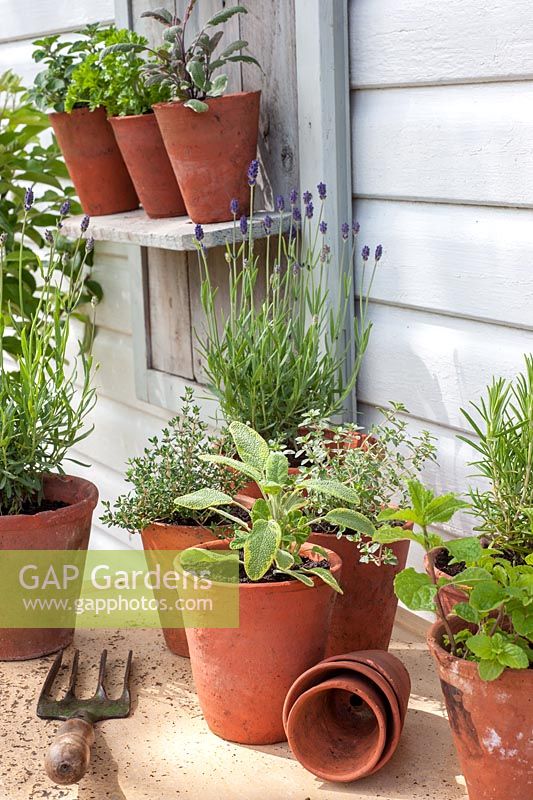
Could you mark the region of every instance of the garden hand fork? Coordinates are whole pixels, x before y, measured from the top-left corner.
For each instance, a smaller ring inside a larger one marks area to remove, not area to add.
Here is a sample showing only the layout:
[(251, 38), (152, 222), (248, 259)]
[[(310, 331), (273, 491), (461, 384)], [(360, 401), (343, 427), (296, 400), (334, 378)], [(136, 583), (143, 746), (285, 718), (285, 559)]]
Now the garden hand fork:
[(62, 662), (63, 651), (57, 654), (45, 681), (38, 701), (37, 714), (40, 718), (64, 720), (51, 745), (45, 760), (45, 766), (48, 777), (57, 784), (66, 785), (79, 782), (86, 772), (90, 759), (90, 749), (94, 741), (93, 723), (103, 720), (129, 717), (131, 706), (131, 699), (129, 686), (133, 651), (129, 651), (126, 667), (122, 695), (116, 700), (109, 699), (104, 687), (107, 651), (103, 650), (100, 661), (99, 675), (96, 693), (90, 699), (82, 700), (76, 697), (74, 691), (78, 671), (79, 651), (75, 651), (70, 679), (67, 691), (63, 699), (55, 700), (51, 694), (51, 689)]

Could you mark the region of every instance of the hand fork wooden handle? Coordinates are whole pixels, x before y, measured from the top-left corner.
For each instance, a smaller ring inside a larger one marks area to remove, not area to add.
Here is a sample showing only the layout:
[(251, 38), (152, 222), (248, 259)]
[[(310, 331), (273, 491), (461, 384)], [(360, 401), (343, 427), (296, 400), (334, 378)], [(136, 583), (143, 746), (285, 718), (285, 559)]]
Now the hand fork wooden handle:
[(85, 774), (90, 763), (91, 747), (95, 740), (94, 723), (101, 720), (128, 717), (131, 707), (131, 700), (129, 686), (132, 658), (132, 651), (128, 654), (122, 694), (117, 700), (109, 699), (104, 687), (104, 681), (107, 653), (104, 649), (101, 656), (98, 683), (95, 695), (87, 700), (78, 699), (74, 692), (78, 668), (79, 650), (75, 653), (69, 685), (65, 697), (61, 700), (54, 700), (50, 693), (54, 681), (62, 662), (62, 653), (58, 654), (45, 681), (38, 704), (37, 713), (39, 717), (64, 720), (51, 745), (45, 760), (45, 767), (48, 777), (57, 784), (66, 785), (78, 782)]

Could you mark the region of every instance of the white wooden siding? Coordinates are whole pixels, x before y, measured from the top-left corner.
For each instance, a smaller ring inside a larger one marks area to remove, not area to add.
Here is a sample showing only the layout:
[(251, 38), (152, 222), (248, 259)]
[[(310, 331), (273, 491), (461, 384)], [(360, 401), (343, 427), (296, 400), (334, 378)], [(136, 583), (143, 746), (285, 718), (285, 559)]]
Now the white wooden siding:
[[(514, 376), (522, 367), (524, 353), (533, 351), (533, 18), (530, 0), (447, 1), (429, 0), (350, 0), (351, 83), (354, 215), (361, 223), (361, 244), (383, 242), (385, 252), (372, 293), (370, 312), (375, 327), (358, 386), (359, 408), (365, 423), (376, 417), (372, 409), (393, 400), (402, 401), (411, 412), (413, 429), (428, 428), (439, 440), (439, 468), (428, 469), (428, 479), (441, 490), (465, 491), (472, 478), (467, 462), (474, 456), (455, 436), (466, 427), (459, 409), (478, 399), (493, 375)], [(460, 535), (471, 529), (472, 519), (459, 515), (450, 535)]]

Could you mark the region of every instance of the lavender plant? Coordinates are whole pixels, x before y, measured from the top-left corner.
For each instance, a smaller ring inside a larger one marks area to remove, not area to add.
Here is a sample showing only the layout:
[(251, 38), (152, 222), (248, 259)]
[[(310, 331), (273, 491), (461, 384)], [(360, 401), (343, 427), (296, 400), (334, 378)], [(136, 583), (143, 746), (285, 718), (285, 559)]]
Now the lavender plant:
[(185, 106), (197, 112), (205, 112), (208, 108), (207, 99), (221, 96), (225, 93), (228, 82), (227, 74), (213, 75), (216, 71), (232, 63), (244, 62), (259, 65), (256, 59), (243, 51), (249, 46), (247, 41), (237, 40), (228, 45), (218, 56), (214, 55), (225, 31), (220, 30), (211, 35), (207, 30), (223, 24), (237, 14), (247, 13), (246, 7), (239, 5), (224, 9), (210, 18), (191, 41), (187, 42), (187, 28), (196, 0), (189, 0), (183, 19), (163, 8), (143, 12), (141, 16), (154, 19), (165, 26), (162, 46), (157, 49), (150, 48), (143, 44), (127, 43), (115, 44), (107, 48), (105, 53), (145, 52), (152, 56), (143, 69), (147, 87), (159, 86), (170, 91), (172, 98), (183, 102)]
[[(288, 202), (280, 195), (275, 202), (279, 217), (275, 225), (271, 215), (265, 215), (262, 222), (266, 236), (264, 248), (260, 249), (254, 239), (254, 227), (245, 216), (240, 216), (236, 200), (230, 206), (234, 221), (231, 239), (226, 246), (229, 311), (221, 315), (216, 305), (217, 287), (211, 275), (208, 253), (202, 246), (203, 232), (201, 225), (196, 225), (196, 236), (202, 282), (201, 297), (206, 322), (204, 331), (197, 334), (199, 351), (204, 358), (208, 387), (219, 400), (224, 418), (248, 423), (265, 439), (292, 444), (310, 409), (316, 409), (319, 419), (328, 419), (338, 412), (354, 386), (368, 342), (372, 325), (368, 318), (368, 296), (382, 252), (381, 246), (377, 246), (373, 265), (369, 265), (370, 253), (368, 246), (362, 248), (362, 267), (359, 273), (359, 313), (352, 326), (356, 357), (346, 380), (343, 371), (350, 344), (343, 344), (346, 315), (352, 288), (350, 273), (355, 269), (358, 225), (351, 231), (343, 225), (342, 265), (331, 265), (325, 218), (326, 186), (318, 184), (318, 208), (316, 212), (311, 192), (304, 192), (302, 210), (296, 190), (291, 192)], [(343, 273), (341, 298), (337, 309), (328, 304), (328, 272), (331, 268)], [(248, 173), (252, 210), (258, 174), (258, 161), (253, 161)], [(265, 275), (266, 290), (261, 289)]]
[[(40, 507), (43, 495), (42, 476), (53, 471), (63, 472), (63, 464), (70, 448), (89, 435), (91, 429), (83, 429), (84, 423), (95, 402), (95, 393), (91, 385), (92, 355), (82, 348), (73, 364), (68, 361), (67, 350), (71, 332), (71, 321), (83, 291), (83, 269), (72, 279), (56, 246), (58, 230), (48, 234), (48, 258), (38, 260), (41, 286), (37, 302), (27, 309), (23, 262), (25, 242), (23, 223), (21, 239), (15, 251), (6, 251), (7, 234), (0, 234), (0, 306), (3, 310), (0, 320), (0, 514), (32, 513)], [(17, 285), (17, 303), (3, 303), (7, 265), (13, 263), (12, 255), (18, 256)], [(3, 341), (9, 335), (15, 335), (20, 341), (20, 351), (14, 360), (6, 356)], [(89, 237), (84, 244), (79, 239), (75, 247), (83, 252), (82, 262), (92, 250), (93, 242)], [(33, 192), (27, 189), (24, 205), (26, 222), (34, 201)], [(83, 224), (83, 232), (87, 231), (88, 219)]]

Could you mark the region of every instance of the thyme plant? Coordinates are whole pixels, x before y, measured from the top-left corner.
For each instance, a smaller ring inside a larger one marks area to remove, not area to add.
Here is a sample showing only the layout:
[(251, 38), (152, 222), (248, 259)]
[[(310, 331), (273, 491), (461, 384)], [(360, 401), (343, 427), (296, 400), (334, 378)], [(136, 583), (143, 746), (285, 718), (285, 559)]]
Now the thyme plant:
[(189, 0), (183, 19), (163, 8), (145, 12), (140, 16), (154, 19), (164, 26), (162, 46), (155, 50), (139, 43), (118, 43), (110, 46), (105, 53), (146, 52), (152, 56), (143, 69), (147, 87), (159, 86), (170, 93), (172, 98), (183, 102), (185, 106), (199, 113), (209, 110), (206, 100), (224, 95), (228, 82), (227, 74), (221, 74), (214, 76), (214, 72), (231, 63), (247, 62), (259, 65), (255, 57), (243, 52), (249, 46), (247, 41), (237, 40), (228, 45), (220, 54), (214, 55), (225, 31), (219, 30), (211, 35), (207, 30), (223, 24), (237, 14), (248, 13), (244, 6), (238, 5), (222, 10), (211, 17), (191, 40), (187, 42), (187, 28), (196, 0)]
[(459, 436), (476, 451), (478, 458), (470, 464), (475, 467), (478, 475), (489, 480), (489, 489), (471, 489), (470, 494), (473, 514), (481, 521), (476, 529), (487, 536), (492, 547), (504, 550), (515, 560), (519, 561), (532, 552), (533, 544), (530, 521), (530, 514), (533, 507), (533, 354), (525, 355), (525, 370), (513, 381), (500, 378), (494, 379), (478, 403), (471, 403), (476, 414), (461, 410), (477, 438)]
[[(316, 214), (310, 191), (303, 194), (304, 209), (300, 209), (298, 193), (292, 190), (287, 204), (281, 195), (275, 201), (280, 220), (275, 223), (269, 213), (263, 217), (265, 244), (261, 250), (254, 240), (254, 228), (246, 216), (240, 216), (236, 200), (229, 207), (233, 216), (233, 234), (226, 246), (228, 309), (222, 315), (216, 304), (218, 288), (210, 270), (209, 253), (202, 247), (203, 231), (201, 224), (196, 226), (197, 247), (202, 278), (201, 299), (205, 317), (205, 330), (197, 334), (199, 352), (204, 358), (208, 387), (219, 401), (224, 418), (250, 424), (263, 438), (292, 444), (310, 409), (316, 409), (320, 419), (328, 419), (338, 412), (354, 386), (368, 342), (372, 325), (368, 318), (368, 296), (382, 252), (381, 246), (376, 247), (374, 263), (369, 266), (370, 248), (362, 247), (362, 267), (359, 274), (360, 309), (353, 326), (356, 358), (348, 378), (344, 379), (344, 367), (350, 344), (343, 341), (347, 308), (353, 287), (349, 272), (355, 269), (358, 226), (342, 228), (343, 265), (331, 264), (326, 235), (328, 227), (324, 217), (326, 186), (321, 182), (318, 186), (318, 210)], [(341, 269), (343, 276), (341, 298), (337, 309), (328, 304), (328, 272), (332, 269)], [(259, 163), (253, 160), (248, 171), (252, 210)], [(267, 285), (263, 291), (263, 274)]]
[[(67, 347), (71, 332), (71, 320), (83, 291), (83, 269), (71, 278), (63, 258), (56, 248), (57, 230), (48, 237), (49, 247), (47, 260), (37, 257), (41, 284), (37, 301), (28, 309), (25, 303), (24, 261), (25, 243), (24, 224), (20, 241), (13, 252), (7, 251), (7, 234), (0, 234), (0, 375), (0, 514), (9, 515), (38, 510), (43, 498), (43, 474), (56, 471), (61, 473), (70, 448), (89, 435), (91, 429), (84, 429), (84, 423), (95, 402), (95, 392), (91, 385), (92, 355), (81, 347), (77, 359), (71, 364), (67, 356)], [(17, 281), (18, 303), (3, 302), (8, 265), (13, 265), (12, 255), (18, 256)], [(6, 355), (3, 340), (10, 335), (18, 338), (21, 347), (14, 360)], [(76, 244), (77, 252), (83, 252), (82, 262), (92, 249), (93, 243), (89, 238), (84, 244), (80, 238)], [(25, 200), (25, 223), (33, 205), (33, 191), (27, 190)], [(83, 227), (85, 232), (88, 224), (88, 217)]]
[[(392, 505), (403, 506), (409, 499), (407, 486), (410, 479), (417, 478), (426, 463), (436, 461), (435, 437), (425, 430), (418, 434), (410, 435), (407, 421), (400, 416), (409, 413), (401, 403), (393, 403), (390, 408), (380, 409), (383, 421), (372, 426), (357, 447), (349, 447), (350, 440), (362, 435), (355, 424), (340, 425), (326, 431), (324, 423), (315, 420), (313, 415), (305, 421), (303, 432), (296, 438), (297, 456), (301, 462), (300, 471), (302, 476), (317, 479), (333, 478), (354, 490), (358, 497), (357, 510), (378, 525), (379, 512), (384, 508)], [(391, 550), (361, 535), (340, 529), (336, 535), (347, 534), (347, 538), (357, 543), (362, 563), (396, 563), (396, 559)], [(326, 496), (315, 495), (309, 513), (326, 513), (331, 507), (331, 499)]]
[(222, 446), (223, 440), (207, 433), (207, 424), (202, 421), (199, 407), (194, 403), (192, 390), (189, 386), (181, 400), (180, 411), (162, 431), (161, 436), (152, 437), (142, 456), (130, 459), (125, 477), (127, 482), (133, 486), (131, 491), (117, 498), (113, 506), (108, 502), (104, 502), (105, 512), (101, 518), (105, 524), (118, 526), (132, 533), (140, 532), (147, 526), (155, 522), (178, 524), (209, 525), (214, 515), (209, 510), (192, 510), (176, 507), (175, 498), (201, 487), (213, 487), (220, 491), (232, 493), (237, 492), (243, 483), (236, 474), (221, 466), (204, 462), (201, 457)]
[[(381, 544), (406, 539), (414, 541), (422, 547), (427, 554), (428, 572), (418, 572), (411, 567), (405, 569), (395, 577), (395, 590), (399, 599), (410, 609), (435, 612), (442, 622), (446, 633), (445, 642), (451, 653), (457, 657), (477, 663), (480, 678), (488, 681), (497, 679), (506, 668), (527, 669), (533, 660), (533, 554), (527, 555), (523, 564), (513, 565), (499, 549), (484, 548), (477, 536), (447, 541), (429, 530), (431, 525), (450, 521), (455, 512), (469, 505), (452, 494), (437, 496), (418, 481), (409, 481), (410, 507), (398, 510), (384, 509), (378, 517), (385, 522), (400, 521), (414, 523), (415, 531), (386, 526), (375, 531), (374, 539)], [(444, 545), (455, 562), (464, 562), (466, 568), (455, 577), (437, 579), (435, 568), (435, 556)], [(446, 615), (441, 598), (442, 588), (448, 585), (459, 587), (466, 599), (456, 604), (452, 616)], [(533, 518), (529, 526), (533, 531)]]

